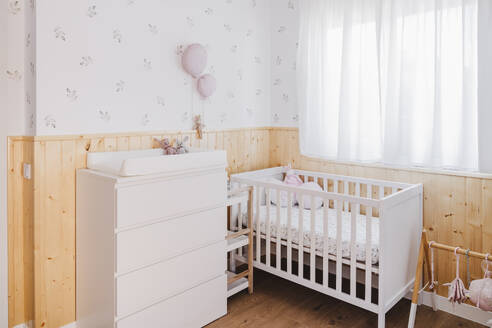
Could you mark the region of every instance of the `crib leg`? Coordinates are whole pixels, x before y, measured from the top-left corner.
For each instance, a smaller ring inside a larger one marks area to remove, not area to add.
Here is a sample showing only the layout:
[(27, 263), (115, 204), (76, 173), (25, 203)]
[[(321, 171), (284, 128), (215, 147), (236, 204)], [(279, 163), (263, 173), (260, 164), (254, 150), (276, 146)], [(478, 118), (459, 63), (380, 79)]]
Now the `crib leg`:
[(378, 328), (385, 328), (385, 313), (379, 313), (378, 316)]

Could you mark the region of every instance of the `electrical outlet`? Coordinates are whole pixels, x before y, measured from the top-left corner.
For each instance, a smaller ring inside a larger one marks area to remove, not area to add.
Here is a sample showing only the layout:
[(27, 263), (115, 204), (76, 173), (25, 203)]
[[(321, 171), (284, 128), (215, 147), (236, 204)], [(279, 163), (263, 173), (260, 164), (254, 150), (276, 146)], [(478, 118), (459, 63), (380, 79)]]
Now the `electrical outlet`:
[(31, 179), (31, 164), (27, 163), (24, 163), (23, 166), (23, 175), (25, 179)]

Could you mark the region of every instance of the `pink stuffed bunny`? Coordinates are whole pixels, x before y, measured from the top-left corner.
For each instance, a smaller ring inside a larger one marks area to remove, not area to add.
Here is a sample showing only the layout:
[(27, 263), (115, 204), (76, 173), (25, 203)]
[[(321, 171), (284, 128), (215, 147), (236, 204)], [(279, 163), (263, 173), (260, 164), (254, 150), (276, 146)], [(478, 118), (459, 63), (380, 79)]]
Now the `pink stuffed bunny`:
[(295, 175), (293, 169), (292, 171), (291, 169), (287, 171), (284, 181), (285, 184), (293, 186), (299, 186), (303, 185), (303, 181), (301, 180), (299, 176)]

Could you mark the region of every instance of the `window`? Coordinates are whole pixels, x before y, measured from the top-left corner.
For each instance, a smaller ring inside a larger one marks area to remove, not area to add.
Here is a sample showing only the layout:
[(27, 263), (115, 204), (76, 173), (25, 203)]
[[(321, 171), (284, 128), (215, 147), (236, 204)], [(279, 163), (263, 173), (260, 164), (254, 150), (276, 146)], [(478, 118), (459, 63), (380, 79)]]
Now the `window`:
[(475, 170), (479, 170), (478, 95), (478, 57), (477, 44), (478, 0), (444, 0), (440, 1), (418, 0), (307, 0), (300, 2), (301, 16), (298, 67), (301, 151), (305, 155), (331, 159), (385, 163), (389, 164)]

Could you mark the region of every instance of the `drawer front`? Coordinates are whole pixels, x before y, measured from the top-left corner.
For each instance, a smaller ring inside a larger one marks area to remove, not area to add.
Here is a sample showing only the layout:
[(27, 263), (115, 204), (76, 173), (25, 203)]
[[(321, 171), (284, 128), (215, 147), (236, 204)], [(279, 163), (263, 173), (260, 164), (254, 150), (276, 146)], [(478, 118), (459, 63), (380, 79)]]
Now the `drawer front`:
[(169, 299), (148, 308), (131, 316), (125, 318), (117, 322), (116, 327), (121, 328), (150, 327), (196, 328), (202, 327), (215, 320), (225, 315), (227, 311), (227, 299), (226, 295), (227, 283), (226, 275), (223, 275), (217, 278)]
[(117, 226), (118, 228), (141, 224), (149, 221), (188, 213), (198, 210), (220, 205), (225, 204), (227, 188), (226, 185), (226, 171), (220, 172), (174, 178), (170, 178), (162, 181), (117, 188)]
[(116, 282), (117, 289), (116, 293), (117, 307), (117, 316), (126, 315), (170, 297), (217, 277), (223, 275), (226, 269), (226, 250), (225, 252), (226, 240), (220, 242), (151, 266), (117, 277)]
[(116, 235), (117, 251), (117, 272), (122, 273), (172, 257), (225, 239), (226, 233), (227, 218), (226, 207), (221, 207), (216, 209), (198, 213), (191, 215), (177, 218), (131, 230), (120, 232)]

